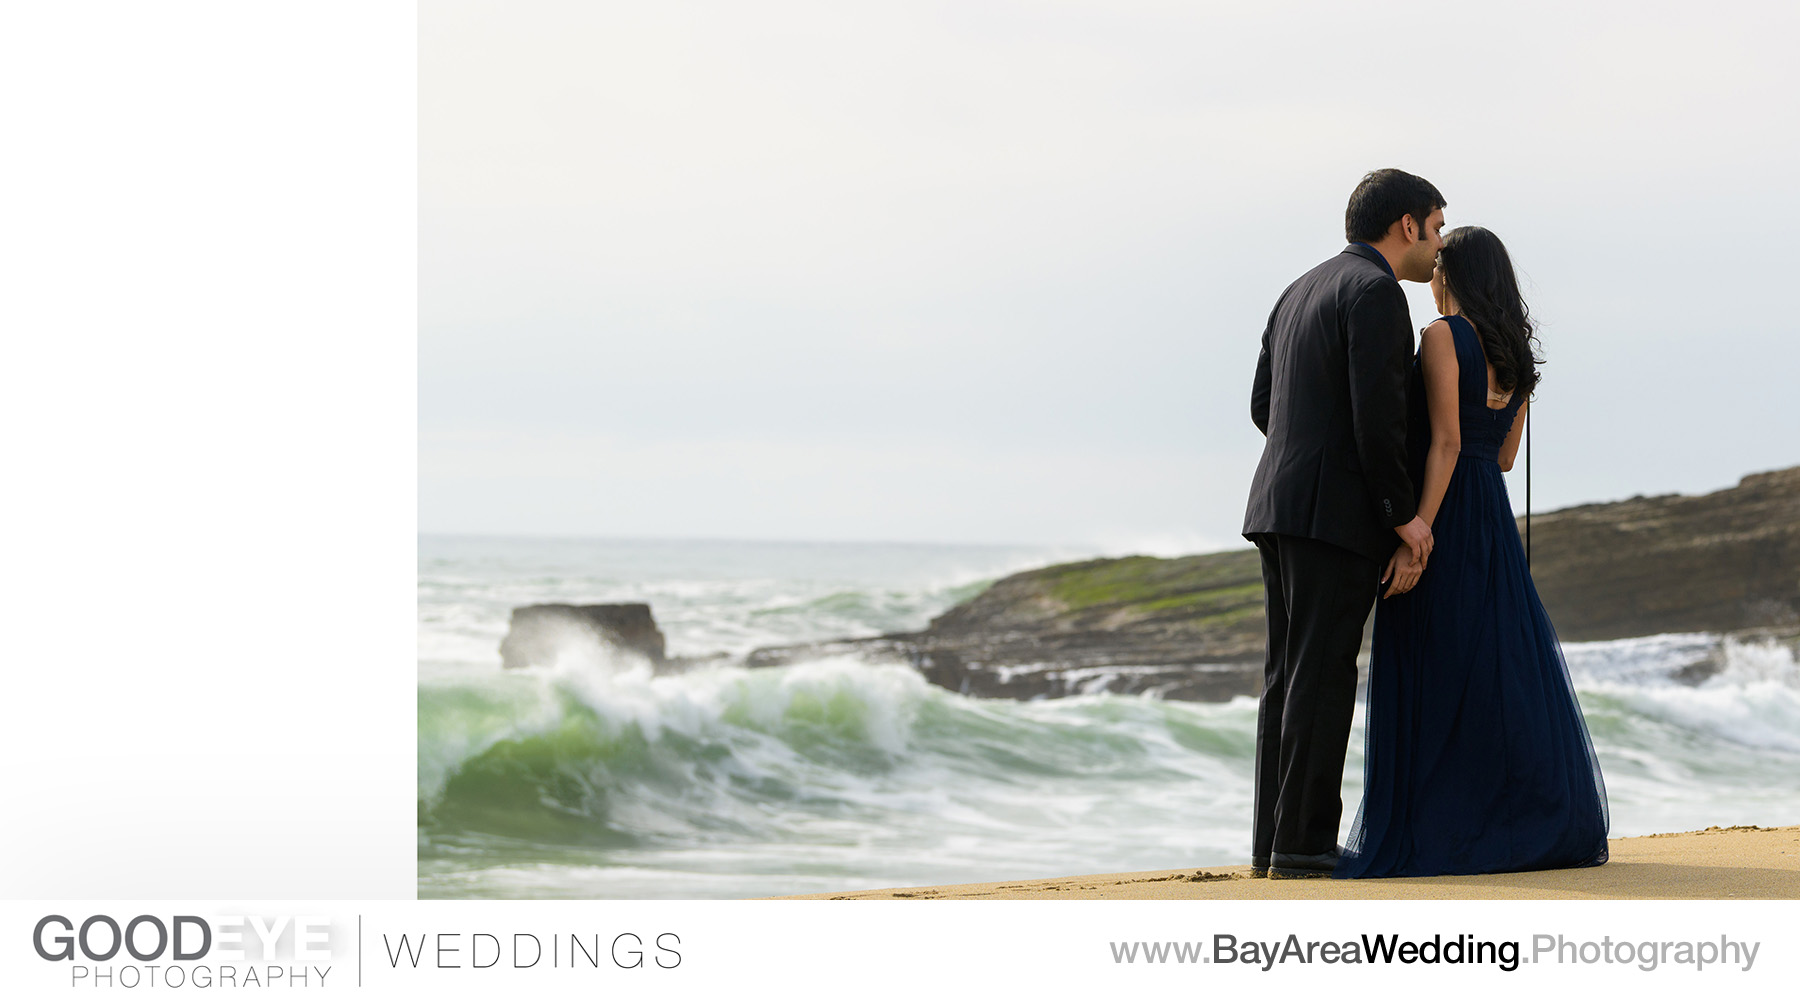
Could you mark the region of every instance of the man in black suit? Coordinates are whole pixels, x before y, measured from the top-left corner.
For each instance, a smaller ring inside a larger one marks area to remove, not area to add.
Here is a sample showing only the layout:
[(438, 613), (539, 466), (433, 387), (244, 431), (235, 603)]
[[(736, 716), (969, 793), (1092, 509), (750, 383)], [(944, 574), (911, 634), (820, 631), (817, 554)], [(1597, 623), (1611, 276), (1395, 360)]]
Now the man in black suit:
[(1351, 196), (1345, 218), (1349, 247), (1296, 280), (1279, 297), (1262, 338), (1251, 401), (1252, 419), (1267, 441), (1252, 483), (1243, 532), (1260, 549), (1268, 624), (1268, 646), (1257, 733), (1253, 871), (1273, 877), (1328, 876), (1337, 863), (1342, 771), (1353, 713), (1362, 630), (1381, 584), (1392, 578), (1389, 594), (1410, 589), (1423, 571), (1432, 543), (1430, 528), (1419, 518), (1406, 458), (1407, 385), (1414, 344), (1407, 303), (1397, 280), (1430, 281), (1441, 239), (1444, 199), (1431, 183), (1402, 171), (1387, 168), (1366, 175)]

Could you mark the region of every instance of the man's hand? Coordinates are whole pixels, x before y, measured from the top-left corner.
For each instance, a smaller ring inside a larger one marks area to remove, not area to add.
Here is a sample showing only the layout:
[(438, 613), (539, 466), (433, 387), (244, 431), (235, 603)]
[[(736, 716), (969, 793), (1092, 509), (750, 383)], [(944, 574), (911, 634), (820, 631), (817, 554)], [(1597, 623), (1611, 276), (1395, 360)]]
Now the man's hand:
[(1410, 522), (1394, 529), (1400, 538), (1410, 551), (1413, 560), (1419, 563), (1419, 570), (1422, 572), (1433, 548), (1433, 535), (1429, 526), (1420, 517), (1416, 516)]
[(1417, 583), (1424, 570), (1424, 561), (1413, 559), (1410, 548), (1403, 546), (1396, 549), (1389, 561), (1380, 583), (1391, 583), (1383, 597), (1388, 597), (1411, 590)]

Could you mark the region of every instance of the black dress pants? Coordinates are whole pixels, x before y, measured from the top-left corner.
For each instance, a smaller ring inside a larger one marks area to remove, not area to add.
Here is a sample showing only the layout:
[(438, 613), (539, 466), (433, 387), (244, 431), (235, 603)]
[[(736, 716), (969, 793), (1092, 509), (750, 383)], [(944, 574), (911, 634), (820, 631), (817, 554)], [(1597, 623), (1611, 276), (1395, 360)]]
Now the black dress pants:
[(1261, 554), (1268, 632), (1267, 654), (1257, 728), (1253, 855), (1325, 853), (1333, 849), (1342, 812), (1341, 781), (1357, 686), (1356, 662), (1364, 626), (1378, 592), (1381, 566), (1369, 558), (1328, 543), (1293, 535), (1261, 534), (1253, 538)]

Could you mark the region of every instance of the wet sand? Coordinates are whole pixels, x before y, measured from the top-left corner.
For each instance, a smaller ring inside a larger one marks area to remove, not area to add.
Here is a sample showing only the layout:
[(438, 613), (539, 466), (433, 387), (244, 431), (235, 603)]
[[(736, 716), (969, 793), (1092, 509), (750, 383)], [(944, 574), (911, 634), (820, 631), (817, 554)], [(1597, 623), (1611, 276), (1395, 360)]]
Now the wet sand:
[(1358, 880), (1254, 878), (1246, 866), (1210, 867), (936, 886), (906, 887), (785, 897), (799, 899), (1559, 899), (1800, 899), (1800, 825), (1774, 828), (1741, 826), (1610, 840), (1610, 861), (1595, 868), (1504, 874)]

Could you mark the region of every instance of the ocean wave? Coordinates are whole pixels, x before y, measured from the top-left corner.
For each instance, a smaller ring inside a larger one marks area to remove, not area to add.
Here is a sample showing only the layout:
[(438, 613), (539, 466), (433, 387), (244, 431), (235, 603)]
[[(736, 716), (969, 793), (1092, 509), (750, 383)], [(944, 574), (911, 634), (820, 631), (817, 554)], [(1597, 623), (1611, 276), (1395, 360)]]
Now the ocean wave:
[[(1622, 739), (1630, 732), (1630, 742), (1652, 755), (1680, 760), (1705, 757), (1718, 742), (1787, 755), (1800, 754), (1800, 668), (1790, 647), (1772, 642), (1745, 642), (1729, 637), (1664, 636), (1605, 645), (1615, 649), (1570, 651), (1571, 670), (1592, 725)], [(1644, 654), (1638, 663), (1620, 662), (1618, 654), (1635, 649)], [(1584, 653), (1597, 653), (1582, 669), (1576, 668)]]
[(709, 667), (659, 678), (641, 661), (618, 655), (605, 662), (564, 661), (552, 668), (442, 678), (419, 685), (419, 806), (421, 826), (437, 833), (470, 832), (548, 843), (619, 847), (718, 840), (780, 840), (839, 821), (865, 832), (871, 823), (901, 828), (927, 823), (985, 838), (1091, 821), (1102, 831), (1141, 811), (1142, 788), (1157, 781), (1171, 784), (1170, 802), (1245, 799), (1254, 732), (1254, 701), (1207, 705), (1105, 695), (1033, 703), (978, 701), (933, 687), (910, 668), (837, 658), (778, 668)]
[[(719, 665), (661, 677), (629, 653), (574, 646), (552, 667), (507, 672), (463, 670), (420, 681), (418, 787), (421, 816), (443, 823), (482, 822), (500, 799), (513, 809), (623, 828), (643, 828), (617, 819), (622, 799), (679, 794), (674, 814), (735, 814), (729, 803), (832, 798), (854, 805), (880, 806), (866, 794), (881, 776), (905, 769), (908, 781), (951, 780), (994, 787), (1105, 774), (1123, 780), (1221, 777), (1253, 758), (1254, 698), (1218, 705), (1099, 694), (1039, 702), (982, 701), (932, 687), (910, 668), (837, 657), (769, 669)], [(1698, 635), (1568, 646), (1571, 669), (1597, 737), (1622, 747), (1671, 752), (1685, 744), (1696, 757), (1718, 742), (1800, 755), (1800, 670), (1788, 648)], [(1710, 651), (1723, 663), (1701, 683), (1684, 683), (1676, 678)]]
[[(973, 699), (931, 685), (910, 668), (840, 657), (782, 667), (711, 666), (659, 677), (640, 658), (567, 656), (554, 667), (509, 671), (473, 668), (440, 674), (419, 685), (419, 800), (421, 893), (681, 895), (686, 880), (746, 894), (798, 891), (808, 877), (836, 887), (978, 880), (1084, 870), (1146, 870), (1174, 866), (1243, 863), (1252, 799), (1256, 699), (1195, 703), (1103, 694), (1030, 702)], [(1800, 748), (1792, 659), (1778, 648), (1727, 647), (1725, 666), (1707, 682), (1689, 687), (1659, 674), (1581, 681), (1580, 690), (1613, 798), (1615, 836), (1715, 822), (1786, 822), (1800, 814), (1791, 776)], [(1348, 814), (1360, 794), (1360, 728), (1352, 735), (1344, 793)], [(1682, 644), (1670, 641), (1664, 666), (1678, 671)]]

